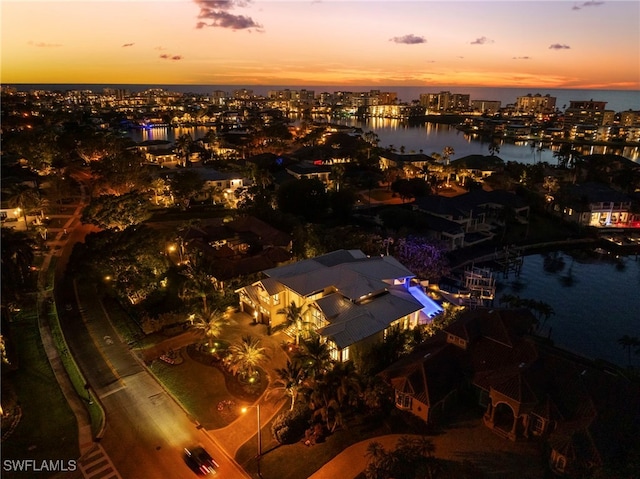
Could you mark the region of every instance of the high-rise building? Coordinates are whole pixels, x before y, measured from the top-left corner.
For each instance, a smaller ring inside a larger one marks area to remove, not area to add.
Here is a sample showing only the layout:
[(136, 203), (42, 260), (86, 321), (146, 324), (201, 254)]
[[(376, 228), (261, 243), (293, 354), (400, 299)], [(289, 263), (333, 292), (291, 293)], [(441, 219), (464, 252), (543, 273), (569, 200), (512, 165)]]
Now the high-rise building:
[(544, 95), (538, 94), (533, 95), (528, 94), (526, 95), (517, 97), (516, 104), (516, 112), (526, 114), (551, 113), (555, 112), (557, 98), (553, 97), (548, 94)]

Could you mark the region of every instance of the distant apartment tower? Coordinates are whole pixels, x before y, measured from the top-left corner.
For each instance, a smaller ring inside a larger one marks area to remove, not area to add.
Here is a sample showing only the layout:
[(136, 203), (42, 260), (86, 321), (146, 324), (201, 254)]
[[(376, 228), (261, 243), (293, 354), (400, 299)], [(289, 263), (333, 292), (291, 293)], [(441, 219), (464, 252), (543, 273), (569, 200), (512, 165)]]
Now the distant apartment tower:
[(268, 91), (267, 97), (273, 106), (281, 108), (311, 107), (314, 103), (315, 99), (315, 91), (305, 89), (297, 90), (283, 89), (285, 90), (272, 90)]
[(483, 114), (493, 114), (497, 113), (500, 109), (501, 105), (501, 101), (497, 100), (472, 100), (470, 105), (472, 110), (475, 112), (479, 112)]
[(419, 99), (420, 105), (426, 108), (427, 113), (436, 113), (468, 111), (470, 104), (470, 94), (463, 94), (453, 93), (446, 91), (437, 93), (430, 93), (420, 94)]
[(116, 100), (122, 100), (129, 96), (130, 94), (129, 90), (120, 88), (103, 88), (102, 94), (106, 96), (109, 96)]
[(398, 99), (397, 96), (397, 92), (383, 92), (379, 90), (370, 90), (370, 96), (376, 98), (378, 105), (391, 105), (397, 103)]
[(620, 113), (620, 125), (626, 127), (640, 127), (640, 111), (627, 110)]
[(613, 125), (615, 117), (615, 111), (605, 109), (607, 102), (590, 100), (588, 101), (571, 101), (569, 106), (564, 113), (564, 121), (565, 127), (576, 125), (592, 125), (598, 126)]
[(253, 98), (254, 94), (253, 90), (242, 88), (243, 89), (238, 89), (233, 91), (233, 98), (237, 100), (249, 100)]
[(548, 94), (543, 96), (539, 94), (532, 95), (528, 94), (525, 96), (518, 96), (516, 102), (516, 111), (520, 113), (530, 114), (547, 113), (551, 113), (555, 111), (557, 98), (553, 97)]
[(213, 104), (221, 106), (226, 104), (227, 100), (229, 97), (228, 93), (224, 91), (220, 90), (214, 90), (211, 95), (211, 101)]

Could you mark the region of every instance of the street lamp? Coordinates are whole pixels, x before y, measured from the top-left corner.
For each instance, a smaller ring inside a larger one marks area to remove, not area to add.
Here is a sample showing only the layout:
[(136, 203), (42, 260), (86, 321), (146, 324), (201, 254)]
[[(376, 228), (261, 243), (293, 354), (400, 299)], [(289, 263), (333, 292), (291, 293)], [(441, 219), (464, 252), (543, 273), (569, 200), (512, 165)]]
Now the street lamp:
[(242, 412), (246, 413), (250, 407), (251, 408), (255, 407), (257, 412), (257, 454), (256, 458), (257, 466), (257, 472), (259, 477), (262, 478), (260, 467), (260, 461), (262, 453), (261, 427), (260, 412), (260, 404), (256, 404), (252, 406), (246, 406), (242, 408)]

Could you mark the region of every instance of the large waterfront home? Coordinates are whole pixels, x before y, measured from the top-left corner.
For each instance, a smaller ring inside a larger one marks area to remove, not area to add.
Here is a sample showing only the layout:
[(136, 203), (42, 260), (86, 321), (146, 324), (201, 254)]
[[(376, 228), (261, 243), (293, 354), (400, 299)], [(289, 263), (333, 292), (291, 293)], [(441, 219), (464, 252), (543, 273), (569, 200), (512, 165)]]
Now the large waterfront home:
[(410, 412), (430, 424), (443, 423), (457, 395), (471, 388), (484, 411), (483, 424), (500, 436), (513, 441), (538, 438), (548, 445), (550, 468), (557, 473), (579, 478), (598, 467), (624, 459), (629, 447), (637, 437), (640, 421), (640, 392), (637, 386), (614, 368), (575, 355), (554, 347), (549, 342), (531, 334), (536, 320), (526, 309), (477, 309), (467, 309), (457, 321), (409, 355), (386, 369), (380, 374), (394, 389), (397, 408)]
[(561, 189), (553, 198), (552, 207), (553, 212), (565, 220), (585, 226), (590, 226), (599, 228), (624, 227), (640, 227), (640, 214), (636, 213), (633, 208), (634, 198), (601, 183), (588, 183), (568, 185)]
[(441, 218), (439, 222), (430, 222), (431, 236), (446, 242), (450, 249), (471, 246), (492, 239), (496, 231), (506, 222), (506, 211), (512, 211), (515, 220), (524, 223), (528, 221), (530, 207), (524, 199), (515, 194), (502, 190), (485, 191), (481, 190), (475, 190), (454, 197), (434, 196), (417, 197), (412, 208), (437, 218)]
[(421, 286), (413, 281), (416, 275), (391, 256), (368, 257), (361, 250), (338, 250), (327, 254), (263, 271), (264, 278), (238, 290), (241, 310), (251, 315), (255, 321), (267, 325), (269, 329), (286, 325), (287, 318), (280, 310), (293, 304), (302, 311), (300, 323), (306, 325), (304, 329), (316, 331), (329, 345), (334, 360), (345, 361), (353, 357), (354, 352), (383, 339), (386, 332), (395, 325), (407, 330), (427, 321), (443, 311), (441, 306), (425, 295)]

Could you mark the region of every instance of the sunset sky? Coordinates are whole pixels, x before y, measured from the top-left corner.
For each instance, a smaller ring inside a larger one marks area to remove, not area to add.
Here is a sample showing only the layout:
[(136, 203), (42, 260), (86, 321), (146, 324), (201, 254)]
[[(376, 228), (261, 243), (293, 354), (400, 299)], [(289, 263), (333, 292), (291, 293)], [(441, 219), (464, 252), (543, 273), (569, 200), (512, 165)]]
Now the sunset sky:
[(432, 85), (615, 89), (640, 89), (640, 1), (455, 1), (416, 0), (409, 2), (390, 0), (184, 0), (56, 1), (1, 0), (1, 83), (53, 83), (144, 84), (410, 86)]

